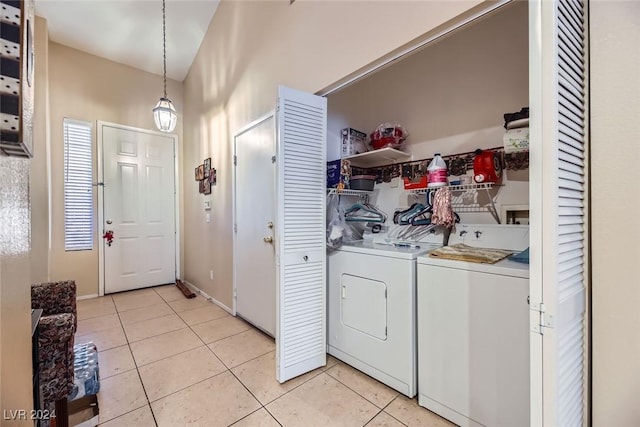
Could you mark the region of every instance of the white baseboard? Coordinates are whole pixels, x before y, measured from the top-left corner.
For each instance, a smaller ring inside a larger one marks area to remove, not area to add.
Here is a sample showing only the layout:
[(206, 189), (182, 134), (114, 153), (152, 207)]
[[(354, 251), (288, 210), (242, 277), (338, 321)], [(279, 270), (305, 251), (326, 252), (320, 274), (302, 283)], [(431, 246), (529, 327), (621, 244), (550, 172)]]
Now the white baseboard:
[(232, 309), (227, 306), (209, 295), (191, 283), (185, 280), (181, 280), (195, 291), (194, 292), (198, 293), (199, 294), (209, 301), (215, 304), (230, 314), (235, 316), (235, 314)]
[(91, 294), (89, 295), (77, 296), (76, 299), (78, 301), (82, 300), (91, 299), (99, 297), (99, 295), (97, 294)]

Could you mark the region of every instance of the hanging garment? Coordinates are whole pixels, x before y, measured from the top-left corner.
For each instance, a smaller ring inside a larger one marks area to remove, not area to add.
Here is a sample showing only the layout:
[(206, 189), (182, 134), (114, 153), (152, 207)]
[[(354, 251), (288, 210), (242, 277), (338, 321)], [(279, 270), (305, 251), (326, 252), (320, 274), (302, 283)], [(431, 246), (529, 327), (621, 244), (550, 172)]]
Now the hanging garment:
[(442, 187), (435, 191), (433, 202), (433, 213), (431, 217), (431, 222), (434, 224), (444, 226), (450, 228), (455, 224), (455, 216), (452, 209), (451, 200), (452, 196), (450, 188), (446, 187)]

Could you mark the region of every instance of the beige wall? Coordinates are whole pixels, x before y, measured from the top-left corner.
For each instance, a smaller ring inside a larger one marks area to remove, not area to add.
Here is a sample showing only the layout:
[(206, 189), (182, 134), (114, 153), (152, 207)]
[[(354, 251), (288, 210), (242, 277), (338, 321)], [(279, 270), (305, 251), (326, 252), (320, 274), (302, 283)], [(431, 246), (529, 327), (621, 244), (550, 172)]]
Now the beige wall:
[[(102, 225), (96, 223), (97, 229), (94, 250), (65, 252), (64, 247), (63, 166), (63, 118), (69, 118), (91, 122), (94, 126), (94, 141), (95, 145), (97, 120), (154, 130), (155, 126), (151, 111), (162, 94), (162, 76), (155, 75), (51, 42), (49, 46), (49, 73), (52, 207), (51, 227), (52, 233), (50, 267), (52, 279), (75, 278), (79, 296), (98, 294), (98, 241)], [(183, 143), (182, 132), (183, 97), (182, 83), (171, 80), (167, 80), (167, 92), (179, 112), (178, 123), (175, 132), (178, 136), (179, 150)], [(97, 197), (94, 204), (97, 212)]]
[[(237, 2), (225, 1), (220, 4), (185, 82), (184, 209), (185, 220), (184, 247), (185, 278), (228, 307), (232, 307), (232, 136), (238, 129), (274, 108), (277, 86), (281, 84), (310, 92), (317, 92), (405, 44), (480, 3), (480, 1), (379, 2), (317, 1), (298, 1), (291, 5), (286, 1), (259, 2), (255, 1)], [(213, 207), (211, 223), (205, 223), (204, 196), (198, 193), (191, 171), (209, 155), (218, 171), (218, 182), (211, 197)], [(209, 279), (209, 270), (214, 271), (214, 280)]]
[(31, 265), (31, 279), (32, 283), (48, 281), (49, 275), (49, 243), (50, 229), (49, 225), (50, 209), (50, 152), (48, 94), (48, 32), (46, 20), (36, 16), (35, 41), (35, 78), (38, 83), (35, 87), (35, 99), (33, 127), (34, 153), (30, 167), (31, 233), (31, 254), (33, 261)]
[[(430, 45), (416, 53), (328, 97), (330, 119), (342, 126), (344, 117), (354, 127), (370, 134), (383, 121), (397, 121), (407, 127), (410, 133), (406, 147), (411, 153), (423, 143), (430, 147), (427, 153), (430, 157), (435, 149), (446, 155), (475, 149), (474, 142), (463, 140), (447, 146), (431, 147), (436, 140), (494, 127), (503, 128), (503, 114), (528, 106), (528, 8), (526, 2), (516, 2)], [(339, 127), (333, 130), (329, 122), (330, 145), (339, 146)], [(502, 145), (501, 137), (499, 141), (488, 141), (493, 147)]]
[[(32, 409), (31, 363), (30, 282), (46, 280), (47, 275), (48, 231), (46, 183), (47, 179), (46, 128), (43, 120), (46, 103), (47, 46), (48, 40), (46, 21), (38, 18), (34, 29), (35, 43), (35, 70), (34, 157), (30, 160), (4, 157), (0, 156), (0, 243), (0, 410), (28, 410)], [(4, 411), (0, 425), (22, 426), (34, 425), (30, 420), (17, 421), (5, 420)]]
[(635, 217), (640, 210), (637, 186), (640, 181), (640, 169), (637, 162), (640, 157), (640, 51), (636, 43), (640, 38), (640, 1), (592, 1), (590, 5), (591, 73), (591, 142), (592, 258), (593, 426), (640, 426), (640, 406), (638, 400), (640, 385), (640, 281), (636, 270), (640, 256), (640, 227)]
[[(31, 368), (30, 288), (30, 244), (29, 167), (30, 159), (0, 157), (0, 233), (0, 409), (27, 410), (32, 409)], [(11, 423), (11, 425), (29, 425), (28, 421)], [(9, 423), (0, 418), (0, 423), (4, 425)]]

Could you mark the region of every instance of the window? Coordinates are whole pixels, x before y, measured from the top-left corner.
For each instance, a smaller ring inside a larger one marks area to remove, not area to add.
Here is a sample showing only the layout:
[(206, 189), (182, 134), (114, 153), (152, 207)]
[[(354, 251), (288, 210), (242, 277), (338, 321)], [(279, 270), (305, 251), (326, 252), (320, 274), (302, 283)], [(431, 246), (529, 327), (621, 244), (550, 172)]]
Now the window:
[(65, 224), (65, 251), (93, 250), (93, 172), (92, 127), (91, 123), (68, 119), (64, 119), (63, 125), (64, 131), (64, 202)]

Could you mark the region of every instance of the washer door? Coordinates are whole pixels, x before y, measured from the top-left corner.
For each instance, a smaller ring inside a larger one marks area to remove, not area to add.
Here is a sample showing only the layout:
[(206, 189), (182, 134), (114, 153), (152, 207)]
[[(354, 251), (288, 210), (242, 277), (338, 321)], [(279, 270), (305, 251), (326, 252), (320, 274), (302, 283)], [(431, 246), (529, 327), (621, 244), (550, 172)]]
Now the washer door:
[(341, 304), (341, 322), (346, 326), (373, 337), (382, 340), (386, 340), (387, 336), (387, 307), (386, 284), (383, 282), (347, 274), (343, 274), (341, 278), (341, 294), (340, 298)]

